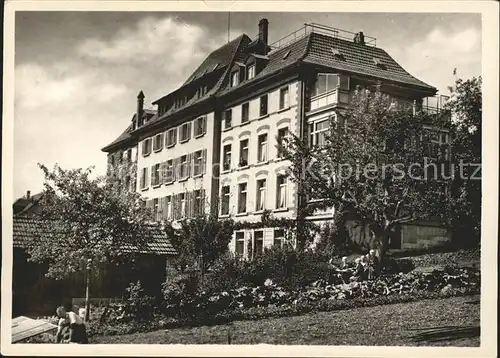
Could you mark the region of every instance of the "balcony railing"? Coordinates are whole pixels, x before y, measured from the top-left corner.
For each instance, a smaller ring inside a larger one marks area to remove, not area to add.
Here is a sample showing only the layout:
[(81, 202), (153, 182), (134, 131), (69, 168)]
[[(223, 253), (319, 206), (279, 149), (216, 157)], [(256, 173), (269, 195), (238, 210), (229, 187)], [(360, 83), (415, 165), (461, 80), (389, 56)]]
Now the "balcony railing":
[[(304, 26), (284, 37), (271, 44), (270, 43), (271, 51), (281, 48), (290, 44), (306, 36), (310, 33), (317, 33), (329, 36), (334, 38), (347, 40), (352, 42), (356, 34), (356, 33), (345, 30), (338, 28), (328, 26), (315, 23), (305, 23)], [(376, 38), (370, 36), (364, 35), (364, 44), (370, 46), (376, 47)]]
[(310, 112), (315, 110), (329, 105), (336, 104), (349, 104), (349, 91), (340, 89), (337, 89), (318, 95), (311, 97), (310, 102)]

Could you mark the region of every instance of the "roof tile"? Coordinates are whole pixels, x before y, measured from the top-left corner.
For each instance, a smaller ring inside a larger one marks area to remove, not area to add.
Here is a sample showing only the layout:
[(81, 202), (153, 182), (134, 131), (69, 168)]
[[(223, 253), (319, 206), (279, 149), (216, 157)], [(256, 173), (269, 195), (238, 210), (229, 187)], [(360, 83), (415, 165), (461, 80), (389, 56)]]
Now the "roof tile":
[[(39, 237), (44, 235), (48, 235), (49, 231), (47, 227), (48, 223), (44, 220), (27, 217), (18, 216), (13, 218), (13, 246), (16, 248), (27, 248), (29, 244), (35, 237)], [(149, 253), (161, 255), (176, 255), (176, 251), (173, 247), (163, 231), (157, 225), (149, 225), (152, 233), (152, 240), (147, 244), (148, 250), (142, 253)], [(129, 247), (127, 251), (136, 251), (138, 248)]]

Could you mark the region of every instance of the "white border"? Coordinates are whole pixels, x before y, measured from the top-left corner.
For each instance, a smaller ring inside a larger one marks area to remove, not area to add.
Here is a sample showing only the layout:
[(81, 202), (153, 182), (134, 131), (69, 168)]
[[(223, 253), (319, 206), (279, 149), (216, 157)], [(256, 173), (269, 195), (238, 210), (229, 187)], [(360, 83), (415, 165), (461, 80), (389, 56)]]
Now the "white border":
[[(5, 355), (31, 355), (78, 356), (83, 355), (160, 356), (335, 356), (356, 357), (380, 356), (489, 357), (496, 357), (497, 315), (496, 299), (497, 287), (497, 262), (498, 172), (498, 107), (499, 89), (498, 52), (498, 21), (499, 7), (497, 2), (469, 1), (354, 1), (343, 2), (307, 1), (287, 1), (286, 6), (280, 1), (166, 1), (10, 1), (5, 3), (4, 34), (4, 91), (2, 153), (2, 222), (2, 269), (1, 324), (2, 340), (1, 353)], [(36, 345), (10, 344), (11, 326), (12, 237), (13, 169), (14, 41), (14, 12), (23, 10), (53, 11), (58, 10), (141, 11), (198, 11), (319, 12), (425, 12), (482, 13), (482, 19), (483, 131), (483, 197), (481, 259), (481, 344), (480, 348), (378, 347), (330, 346), (282, 346), (260, 345), (239, 346), (199, 345), (88, 345), (76, 346), (45, 344)]]

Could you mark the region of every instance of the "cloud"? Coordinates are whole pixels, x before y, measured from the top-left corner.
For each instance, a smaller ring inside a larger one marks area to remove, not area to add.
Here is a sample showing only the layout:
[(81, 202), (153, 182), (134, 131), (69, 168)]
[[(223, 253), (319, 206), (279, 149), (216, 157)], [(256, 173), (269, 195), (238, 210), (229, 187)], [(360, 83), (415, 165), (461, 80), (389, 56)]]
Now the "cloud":
[[(36, 162), (51, 166), (56, 162), (65, 168), (77, 168), (95, 165), (97, 172), (104, 173), (106, 158), (100, 149), (120, 135), (127, 126), (136, 106), (136, 94), (143, 89), (146, 95), (146, 105), (181, 85), (207, 54), (227, 41), (227, 37), (220, 34), (211, 34), (203, 27), (196, 25), (188, 25), (175, 18), (157, 18), (147, 17), (127, 27), (123, 27), (110, 37), (103, 36), (87, 38), (47, 61), (31, 59), (25, 62), (16, 64), (15, 77), (15, 193), (22, 196), (26, 189), (34, 191), (41, 189), (42, 178)], [(46, 48), (48, 54), (52, 49)]]
[(480, 28), (470, 27), (459, 29), (447, 28), (439, 26), (434, 28), (421, 40), (410, 43), (406, 48), (387, 48), (388, 52), (409, 72), (416, 77), (438, 88), (441, 94), (447, 94), (447, 86), (453, 84), (455, 80), (452, 69), (457, 68), (457, 76), (467, 78), (480, 75), (476, 70), (481, 67), (481, 32)]

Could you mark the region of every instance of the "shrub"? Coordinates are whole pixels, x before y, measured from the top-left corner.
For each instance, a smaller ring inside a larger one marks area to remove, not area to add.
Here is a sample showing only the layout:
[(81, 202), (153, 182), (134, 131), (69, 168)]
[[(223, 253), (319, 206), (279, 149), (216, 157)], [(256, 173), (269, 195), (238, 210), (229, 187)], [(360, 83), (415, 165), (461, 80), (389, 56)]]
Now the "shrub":
[(131, 283), (126, 289), (123, 306), (124, 311), (125, 315), (129, 315), (138, 320), (145, 320), (150, 319), (154, 312), (154, 305), (155, 301), (153, 297), (146, 295), (143, 287), (140, 281), (137, 281), (137, 283)]

